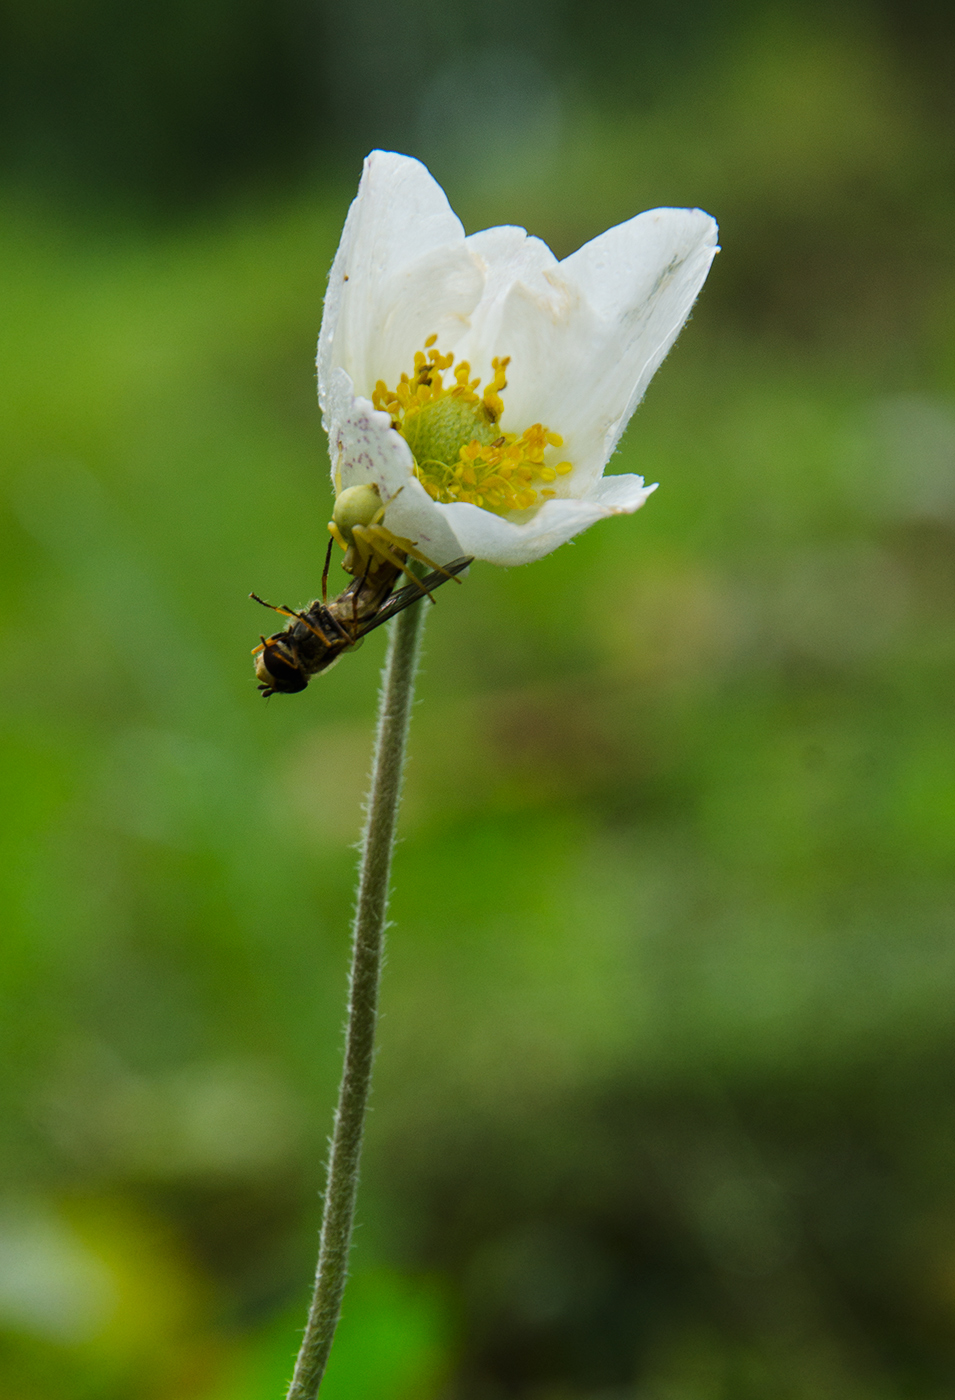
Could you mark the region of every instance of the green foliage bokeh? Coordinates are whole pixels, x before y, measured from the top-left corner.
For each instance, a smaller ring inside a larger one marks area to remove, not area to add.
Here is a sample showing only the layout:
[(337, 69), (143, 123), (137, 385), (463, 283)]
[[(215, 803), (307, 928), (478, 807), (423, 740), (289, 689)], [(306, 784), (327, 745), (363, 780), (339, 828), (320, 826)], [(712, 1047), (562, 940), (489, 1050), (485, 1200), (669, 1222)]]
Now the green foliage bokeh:
[[(602, 91), (586, 43), (572, 82), (573, 8), (529, 76), (531, 107), (496, 102), (497, 127), (465, 84), (457, 119), (421, 118), (409, 147), (431, 160), (468, 227), (521, 222), (564, 254), (606, 226), (654, 204), (700, 204), (720, 218), (725, 246), (684, 335), (652, 386), (612, 466), (662, 483), (643, 512), (603, 524), (531, 569), (477, 568), (432, 611), (414, 723), (353, 1288), (328, 1383), (329, 1400), (587, 1400), (940, 1399), (950, 1394), (955, 1278), (952, 859), (955, 830), (955, 412), (950, 124), (928, 49), (907, 49), (886, 10), (752, 7), (680, 44), (652, 30), (667, 80), (651, 82), (637, 22), (601, 14), (617, 43)], [(313, 1263), (322, 1159), (337, 1076), (354, 862), (383, 639), (379, 633), (302, 696), (259, 701), (248, 655), (264, 620), (247, 592), (298, 604), (316, 592), (331, 498), (311, 368), (325, 279), (357, 173), (333, 162), (330, 137), (316, 173), (258, 183), (252, 161), (240, 196), (144, 219), (104, 183), (88, 201), (59, 202), (12, 167), (0, 230), (3, 464), (0, 539), (5, 675), (0, 701), (3, 954), (0, 964), (0, 1392), (11, 1400), (267, 1400), (288, 1379)], [(433, 102), (488, 52), (448, 41), (428, 81)], [(627, 87), (624, 39), (642, 86)], [(499, 71), (520, 71), (519, 43)]]

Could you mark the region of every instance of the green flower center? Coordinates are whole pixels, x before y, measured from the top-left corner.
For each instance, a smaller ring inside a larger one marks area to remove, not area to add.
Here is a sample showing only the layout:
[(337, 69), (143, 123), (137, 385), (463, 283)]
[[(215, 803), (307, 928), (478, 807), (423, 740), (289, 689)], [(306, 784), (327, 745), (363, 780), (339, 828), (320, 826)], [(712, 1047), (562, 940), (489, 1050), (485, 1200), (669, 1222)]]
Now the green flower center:
[(474, 442), (488, 447), (502, 434), (482, 402), (475, 403), (447, 394), (424, 404), (404, 420), (401, 430), (411, 449), (421, 476), (429, 478), (446, 473), (459, 461), (461, 450)]
[(573, 471), (572, 463), (547, 461), (562, 444), (562, 437), (538, 422), (519, 435), (502, 432), (498, 423), (504, 408), (501, 392), (506, 386), (507, 357), (493, 359), (494, 377), (479, 397), (480, 378), (470, 380), (470, 364), (461, 361), (454, 371), (455, 384), (445, 387), (442, 374), (453, 365), (453, 354), (441, 355), (432, 336), (415, 356), (414, 375), (403, 374), (394, 391), (379, 380), (372, 397), (375, 408), (390, 413), (393, 427), (407, 440), (415, 459), (415, 473), (433, 499), (442, 503), (467, 502), (500, 514), (524, 511), (557, 494), (549, 484)]

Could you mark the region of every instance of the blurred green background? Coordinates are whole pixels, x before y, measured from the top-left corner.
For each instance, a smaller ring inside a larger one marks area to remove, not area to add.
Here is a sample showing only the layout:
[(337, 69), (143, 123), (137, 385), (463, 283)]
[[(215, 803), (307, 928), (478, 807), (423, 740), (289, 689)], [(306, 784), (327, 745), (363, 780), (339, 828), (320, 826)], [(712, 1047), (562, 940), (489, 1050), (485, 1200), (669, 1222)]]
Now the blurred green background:
[(478, 567), (432, 611), (413, 737), (353, 1283), (323, 1396), (336, 1400), (933, 1400), (955, 1396), (955, 958), (951, 937), (955, 824), (955, 171), (952, 13), (945, 5), (520, 0), (446, 12), (373, 0), (7, 1), (1, 44), (2, 619), (0, 1389), (4, 1400), (267, 1400), (285, 1393), (313, 1272), (324, 1149), (338, 1072), (352, 882), (383, 634), (301, 696), (259, 700), (248, 655), (264, 622), (247, 592), (303, 603), (316, 593), (331, 500), (312, 369), (326, 274), (365, 151), (376, 143), (426, 158), (469, 228), (521, 222), (564, 255), (607, 226), (655, 204), (699, 204), (720, 218), (724, 246), (690, 324), (634, 420), (613, 466), (662, 483), (649, 505), (524, 570)]

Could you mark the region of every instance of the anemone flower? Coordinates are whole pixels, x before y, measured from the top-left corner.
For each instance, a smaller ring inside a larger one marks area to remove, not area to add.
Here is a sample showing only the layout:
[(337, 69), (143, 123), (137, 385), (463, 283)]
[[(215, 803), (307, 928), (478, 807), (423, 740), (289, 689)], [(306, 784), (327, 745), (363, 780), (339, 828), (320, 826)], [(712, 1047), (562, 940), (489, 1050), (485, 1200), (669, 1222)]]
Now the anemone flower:
[(464, 555), (502, 565), (518, 565), (542, 557), (603, 517), (636, 511), (652, 491), (638, 475), (603, 475), (629, 419), (686, 320), (717, 250), (717, 223), (701, 210), (664, 208), (645, 212), (603, 233), (560, 262), (542, 240), (506, 225), (466, 236), (442, 189), (418, 160), (378, 150), (368, 157), (330, 275), (318, 352), (319, 399), (329, 440), (335, 490), (373, 483), (384, 505), (383, 525), (440, 564)]

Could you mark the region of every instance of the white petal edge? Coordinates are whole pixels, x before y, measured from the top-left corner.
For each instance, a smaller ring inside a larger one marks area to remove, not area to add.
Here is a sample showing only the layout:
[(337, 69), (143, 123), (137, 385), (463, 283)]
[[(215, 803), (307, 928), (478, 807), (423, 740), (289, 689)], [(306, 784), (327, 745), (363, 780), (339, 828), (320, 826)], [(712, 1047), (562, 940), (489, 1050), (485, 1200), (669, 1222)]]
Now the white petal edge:
[(656, 486), (645, 486), (643, 478), (633, 475), (606, 477), (582, 498), (552, 500), (545, 503), (529, 522), (518, 525), (471, 504), (463, 503), (434, 506), (446, 518), (458, 540), (461, 553), (501, 566), (516, 566), (540, 559), (601, 519), (614, 515), (632, 513), (643, 505)]
[(439, 248), (456, 245), (463, 249), (465, 232), (439, 184), (418, 160), (391, 152), (373, 151), (365, 160), (358, 192), (349, 210), (329, 279), (317, 356), (320, 404), (324, 412), (327, 388), (334, 368), (347, 362), (363, 363), (380, 313), (379, 293), (382, 285)]

